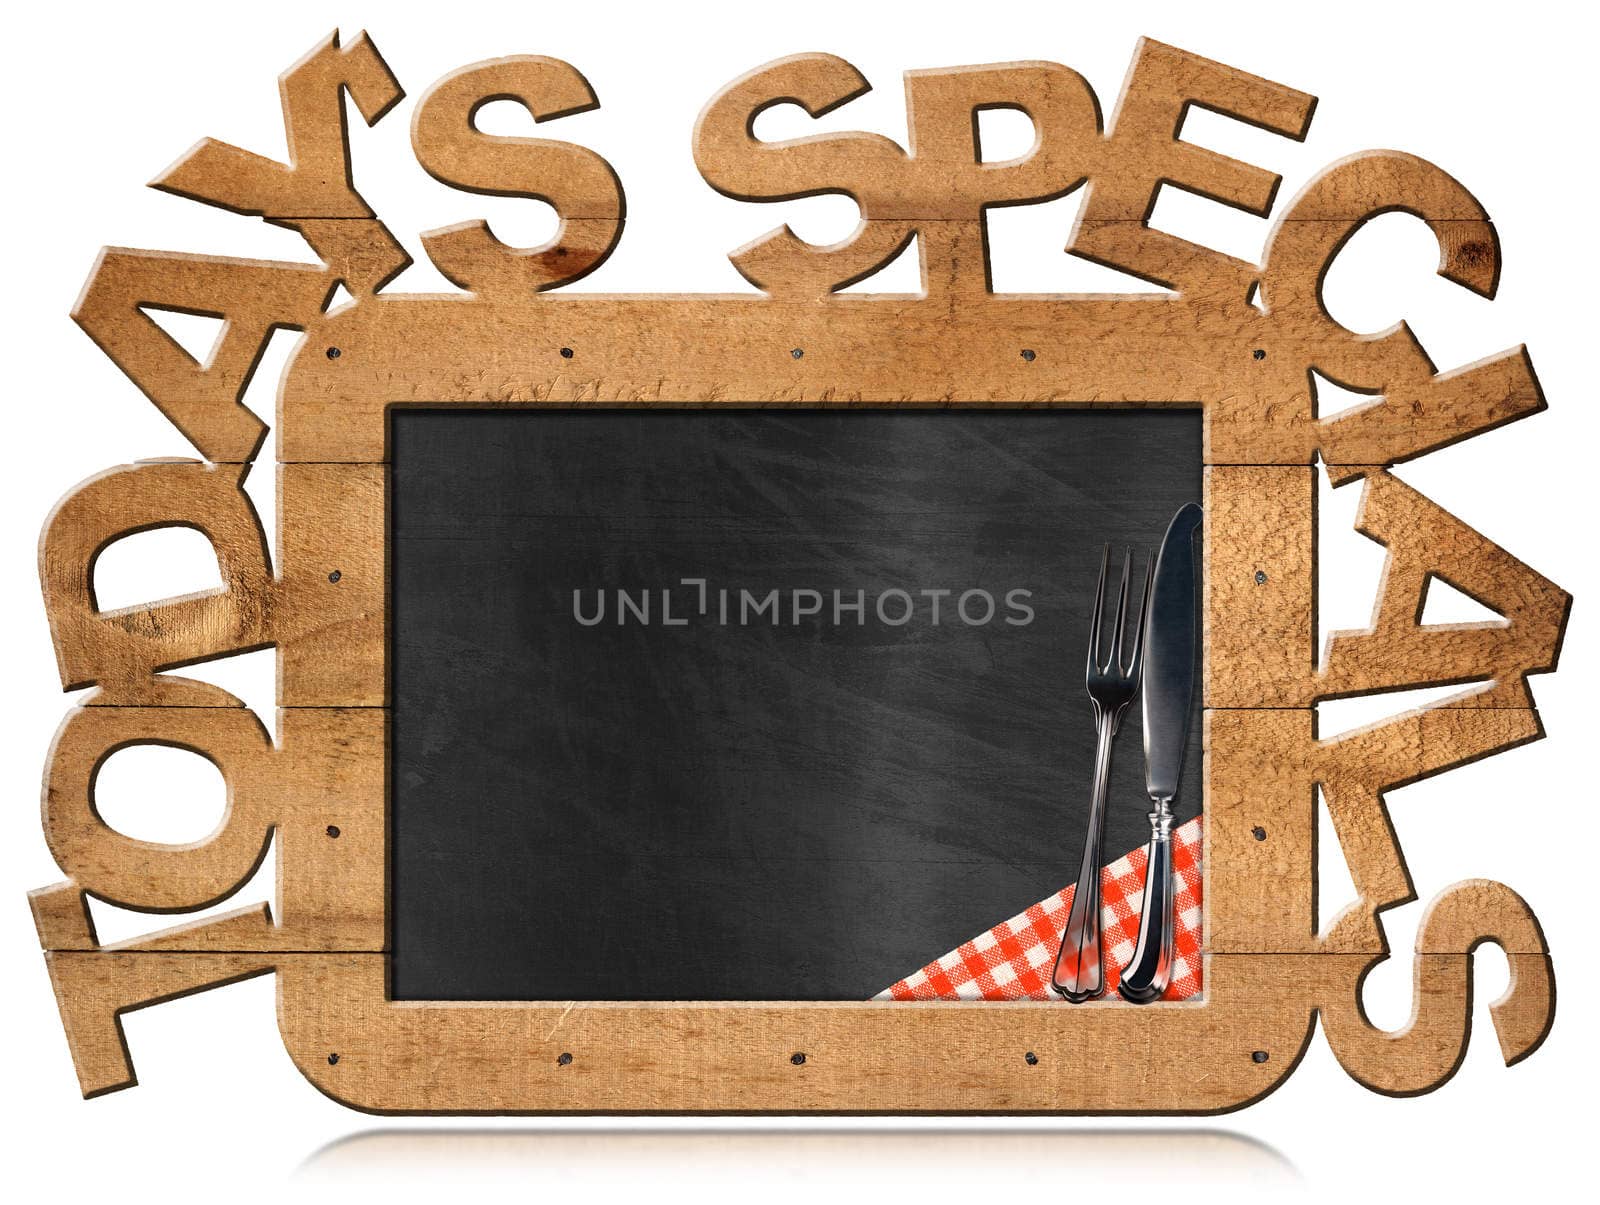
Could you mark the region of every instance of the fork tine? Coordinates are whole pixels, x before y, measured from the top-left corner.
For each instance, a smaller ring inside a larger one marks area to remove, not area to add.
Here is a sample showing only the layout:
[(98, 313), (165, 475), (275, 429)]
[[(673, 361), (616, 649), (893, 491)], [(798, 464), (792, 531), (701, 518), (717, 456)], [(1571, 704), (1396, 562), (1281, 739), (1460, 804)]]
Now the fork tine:
[(1148, 550), (1147, 571), (1142, 585), (1131, 648), (1125, 673), (1130, 677), (1138, 677), (1142, 651), (1142, 643), (1147, 625), (1156, 556), (1155, 550)]
[(1108, 662), (1108, 669), (1114, 668), (1121, 672), (1121, 658), (1125, 640), (1130, 584), (1132, 550), (1130, 546), (1125, 553), (1113, 641)]
[(1103, 602), (1110, 555), (1110, 546), (1108, 542), (1103, 547), (1102, 563), (1095, 598), (1088, 649), (1086, 673), (1092, 675), (1100, 668), (1099, 653), (1102, 634)]

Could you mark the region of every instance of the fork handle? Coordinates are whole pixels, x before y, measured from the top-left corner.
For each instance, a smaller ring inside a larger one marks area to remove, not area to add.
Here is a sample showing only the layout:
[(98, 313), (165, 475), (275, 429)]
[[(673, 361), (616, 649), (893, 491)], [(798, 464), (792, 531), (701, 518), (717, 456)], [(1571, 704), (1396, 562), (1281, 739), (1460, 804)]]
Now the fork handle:
[(1072, 1003), (1080, 1003), (1103, 995), (1105, 989), (1101, 945), (1101, 868), (1104, 821), (1112, 745), (1118, 718), (1114, 713), (1096, 709), (1097, 748), (1088, 827), (1083, 858), (1061, 947), (1052, 977), (1053, 989)]
[(1137, 1004), (1149, 1003), (1159, 998), (1169, 986), (1173, 953), (1173, 919), (1174, 897), (1171, 834), (1172, 817), (1168, 800), (1158, 800), (1151, 815), (1152, 836), (1148, 849), (1140, 927), (1134, 955), (1119, 979), (1118, 992), (1124, 999)]

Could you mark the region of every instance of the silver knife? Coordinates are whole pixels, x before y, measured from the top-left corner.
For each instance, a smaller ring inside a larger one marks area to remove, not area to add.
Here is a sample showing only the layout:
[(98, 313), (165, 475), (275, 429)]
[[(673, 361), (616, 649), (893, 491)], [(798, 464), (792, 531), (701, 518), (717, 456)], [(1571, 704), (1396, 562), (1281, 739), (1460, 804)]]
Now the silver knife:
[(1196, 645), (1196, 565), (1193, 536), (1202, 519), (1202, 509), (1191, 502), (1179, 510), (1170, 523), (1158, 557), (1146, 624), (1142, 700), (1147, 789), (1154, 806), (1150, 815), (1152, 835), (1148, 849), (1140, 927), (1133, 956), (1121, 975), (1118, 991), (1127, 1001), (1143, 1004), (1159, 999), (1169, 984), (1172, 963), (1174, 889), (1172, 867), (1170, 805), (1178, 790), (1191, 713)]

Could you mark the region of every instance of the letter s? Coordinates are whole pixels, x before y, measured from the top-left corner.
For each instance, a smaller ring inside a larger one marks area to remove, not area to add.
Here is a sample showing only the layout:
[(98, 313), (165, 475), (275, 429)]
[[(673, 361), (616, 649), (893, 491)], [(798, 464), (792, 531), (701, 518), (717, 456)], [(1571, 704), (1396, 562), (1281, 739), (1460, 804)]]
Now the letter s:
[(1006, 594), (1006, 601), (1008, 608), (1022, 616), (1022, 618), (1013, 618), (1008, 616), (1005, 622), (1012, 626), (1026, 626), (1032, 623), (1035, 616), (1034, 609), (1025, 602), (1019, 600), (1031, 598), (1031, 590), (1023, 589), (1013, 589)]
[(562, 223), (553, 241), (537, 248), (514, 248), (498, 240), (481, 219), (423, 233), (424, 249), (442, 274), (457, 286), (476, 293), (517, 294), (544, 290), (585, 277), (607, 259), (620, 236), (626, 207), (621, 183), (607, 161), (589, 149), (560, 141), (483, 134), (475, 125), (476, 112), (491, 101), (512, 100), (524, 105), (537, 123), (593, 109), (599, 104), (586, 79), (565, 61), (541, 56), (515, 56), (467, 66), (437, 81), (420, 100), (412, 125), (413, 150), (428, 174), (450, 187), (482, 195), (519, 196), (544, 201), (556, 209)]

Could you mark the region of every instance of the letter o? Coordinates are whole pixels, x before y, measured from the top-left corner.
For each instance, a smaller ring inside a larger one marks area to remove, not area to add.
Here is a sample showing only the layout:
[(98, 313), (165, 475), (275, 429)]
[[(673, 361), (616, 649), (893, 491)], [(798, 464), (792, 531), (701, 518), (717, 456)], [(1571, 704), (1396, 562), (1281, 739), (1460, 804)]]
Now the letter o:
[[(993, 618), (995, 611), (995, 600), (986, 590), (978, 589), (973, 589), (965, 592), (958, 598), (958, 612), (963, 621), (970, 626), (983, 626), (988, 624)], [(974, 596), (979, 596), (986, 602), (987, 609), (982, 619), (975, 620), (967, 614), (967, 600)]]
[[(904, 589), (892, 588), (881, 593), (876, 600), (876, 612), (880, 621), (891, 626), (902, 626), (910, 621), (915, 609), (915, 605), (910, 595)], [(884, 600), (894, 594), (904, 601), (905, 607), (904, 612), (899, 619), (892, 619), (885, 613)]]
[[(186, 911), (206, 907), (224, 898), (249, 878), (267, 851), (272, 829), (269, 759), (275, 756), (271, 739), (253, 713), (242, 707), (155, 708), (88, 706), (70, 712), (56, 735), (44, 778), (43, 823), (46, 840), (59, 866), (84, 890), (111, 903), (149, 912)], [(94, 803), (95, 782), (100, 766), (115, 751), (136, 744), (169, 745), (195, 752), (217, 766), (227, 785), (227, 808), (219, 828), (199, 843), (172, 845), (132, 839), (105, 824)]]

